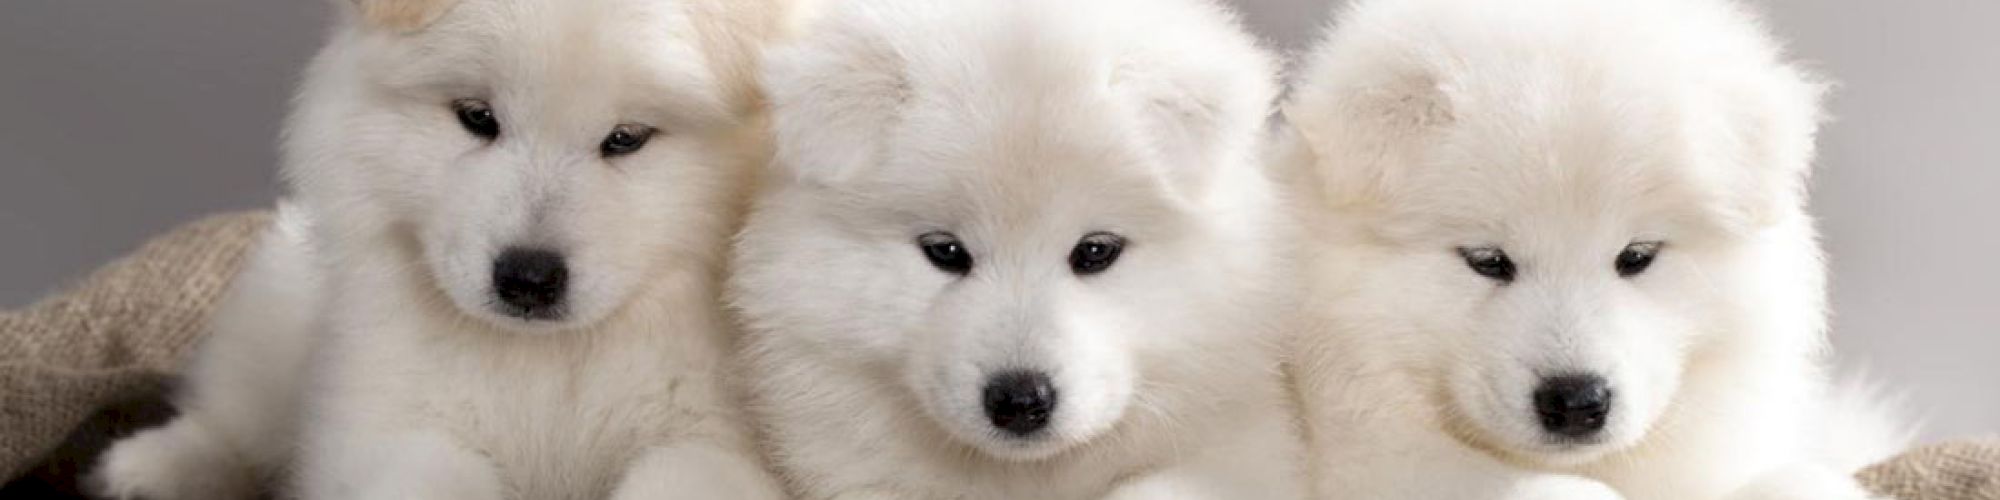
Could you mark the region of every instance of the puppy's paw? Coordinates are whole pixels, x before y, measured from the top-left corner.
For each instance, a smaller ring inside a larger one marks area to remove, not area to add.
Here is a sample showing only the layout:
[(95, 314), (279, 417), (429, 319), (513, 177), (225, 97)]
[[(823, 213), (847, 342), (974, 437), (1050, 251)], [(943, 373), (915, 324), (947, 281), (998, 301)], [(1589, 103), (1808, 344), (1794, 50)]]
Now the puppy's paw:
[(195, 422), (178, 418), (167, 426), (146, 430), (118, 442), (101, 457), (87, 482), (93, 493), (101, 497), (119, 500), (226, 500), (255, 498), (257, 484), (255, 472), (237, 458), (234, 452)]
[(1548, 474), (1535, 476), (1517, 483), (1505, 494), (1500, 497), (1512, 500), (1623, 500), (1623, 496), (1608, 485), (1600, 481), (1576, 476)]
[(833, 500), (915, 500), (906, 495), (900, 495), (886, 491), (878, 490), (866, 490), (862, 491), (853, 491), (841, 493), (832, 496)]
[(1113, 489), (1103, 500), (1157, 500), (1217, 498), (1200, 485), (1171, 474), (1151, 474), (1132, 479)]
[(651, 449), (629, 466), (625, 476), (612, 495), (612, 500), (706, 499), (779, 500), (785, 496), (775, 478), (759, 461), (752, 459), (748, 453), (736, 453), (705, 445), (693, 444), (679, 444)]
[(1801, 465), (1781, 469), (1763, 475), (1745, 487), (1730, 495), (1730, 500), (1871, 500), (1879, 498), (1866, 491), (1860, 484), (1849, 475), (1838, 473), (1819, 466)]

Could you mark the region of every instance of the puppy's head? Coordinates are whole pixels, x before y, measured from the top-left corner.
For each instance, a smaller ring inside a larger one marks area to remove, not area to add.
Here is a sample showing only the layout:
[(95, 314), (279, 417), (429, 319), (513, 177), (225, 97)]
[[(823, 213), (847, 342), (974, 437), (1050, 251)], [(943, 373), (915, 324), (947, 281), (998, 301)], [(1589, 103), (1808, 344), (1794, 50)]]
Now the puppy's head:
[(751, 57), (756, 41), (776, 28), (775, 7), (756, 2), (722, 3), (705, 0), (356, 0), (342, 3), (347, 18), (310, 69), (287, 135), (288, 175), (301, 197), (327, 220), (327, 239), (344, 248), (392, 248), (394, 255), (371, 264), (409, 275), (416, 286), (434, 291), (464, 314), (516, 332), (541, 332), (587, 326), (606, 316), (663, 266), (713, 267), (743, 181), (740, 134), (755, 103)]
[(1733, 337), (1801, 337), (1788, 331), (1817, 331), (1820, 264), (1801, 207), (1821, 88), (1787, 65), (1750, 17), (1721, 2), (1603, 2), (1538, 0), (1531, 6), (1423, 1), (1364, 3), (1346, 13), (1285, 111), (1314, 155), (1312, 191), (1324, 225), (1353, 224), (1327, 244), (1365, 249), (1345, 303), (1324, 304), (1343, 327), (1404, 350), (1438, 421), (1468, 443), (1521, 459), (1554, 465), (1579, 464), (1638, 443), (1669, 412), (1688, 373)]
[[(736, 298), (765, 347), (807, 351), (829, 364), (870, 374), (907, 406), (897, 409), (994, 458), (1029, 461), (1070, 450), (1116, 427), (1133, 412), (1153, 413), (1177, 395), (1175, 373), (1209, 361), (1192, 346), (1213, 345), (1249, 332), (1215, 325), (1232, 293), (1258, 278), (1228, 275), (1269, 253), (1257, 240), (1256, 198), (1244, 202), (1250, 147), (1274, 92), (1268, 60), (1218, 7), (1199, 1), (1078, 5), (1010, 0), (942, 2), (884, 0), (843, 3), (814, 26), (805, 40), (771, 55), (767, 74), (777, 135), (778, 188), (761, 204), (739, 246)], [(1190, 359), (1164, 360), (1170, 350)]]

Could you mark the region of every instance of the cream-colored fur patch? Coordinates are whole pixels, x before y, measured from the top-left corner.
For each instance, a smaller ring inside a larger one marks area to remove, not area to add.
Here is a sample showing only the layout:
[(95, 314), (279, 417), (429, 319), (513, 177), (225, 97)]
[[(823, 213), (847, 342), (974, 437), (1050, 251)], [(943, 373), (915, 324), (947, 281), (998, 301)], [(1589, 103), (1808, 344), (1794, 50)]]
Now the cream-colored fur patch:
[(363, 21), (368, 25), (380, 28), (404, 32), (418, 30), (431, 23), (456, 4), (457, 0), (353, 0)]

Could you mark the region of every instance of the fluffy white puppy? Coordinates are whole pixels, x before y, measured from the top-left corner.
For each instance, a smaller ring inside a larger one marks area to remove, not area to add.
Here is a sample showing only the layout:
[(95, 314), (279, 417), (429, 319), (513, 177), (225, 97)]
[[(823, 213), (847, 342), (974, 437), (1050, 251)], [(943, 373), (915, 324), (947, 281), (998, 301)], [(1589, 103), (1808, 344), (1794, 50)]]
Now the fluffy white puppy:
[(1297, 498), (1295, 440), (1274, 354), (1277, 204), (1253, 154), (1276, 87), (1268, 58), (1221, 7), (1206, 1), (856, 0), (832, 5), (799, 42), (776, 49), (766, 62), (778, 151), (771, 185), (740, 239), (730, 290), (748, 325), (747, 367), (754, 403), (783, 474), (804, 499)]
[(1824, 269), (1804, 197), (1823, 85), (1782, 59), (1779, 47), (1744, 7), (1726, 0), (1369, 0), (1343, 10), (1324, 44), (1312, 53), (1285, 113), (1299, 134), (1284, 144), (1311, 237), (1306, 329), (1295, 365), (1321, 494), (1329, 498), (1709, 499), (1736, 498), (1846, 499), (1866, 496), (1847, 475), (1858, 464), (1896, 447), (1897, 435), (1865, 400), (1842, 406), (1829, 387), (1824, 358)]
[(754, 68), (760, 44), (782, 31), (785, 6), (775, 0), (355, 0), (307, 73), (285, 136), (284, 169), (296, 205), (252, 257), (195, 364), (177, 421), (119, 444), (105, 460), (100, 481), (108, 496), (162, 500), (247, 498), (295, 470), (294, 495), (307, 499), (775, 498), (779, 484), (765, 470), (724, 376), (732, 338), (719, 303), (720, 271), (755, 171), (767, 156)]

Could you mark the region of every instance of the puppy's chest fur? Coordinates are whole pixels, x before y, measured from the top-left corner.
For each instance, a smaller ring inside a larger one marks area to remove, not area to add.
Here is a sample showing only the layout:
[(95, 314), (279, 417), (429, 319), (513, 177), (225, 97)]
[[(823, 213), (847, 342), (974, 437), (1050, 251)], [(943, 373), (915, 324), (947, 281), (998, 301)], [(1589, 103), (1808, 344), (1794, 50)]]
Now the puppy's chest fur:
[[(907, 426), (897, 432), (866, 432), (870, 435), (840, 444), (792, 442), (786, 444), (796, 463), (814, 463), (803, 468), (830, 472), (824, 483), (809, 485), (816, 490), (804, 492), (808, 498), (833, 498), (861, 492), (886, 494), (894, 498), (973, 500), (1001, 500), (1021, 498), (1078, 499), (1102, 497), (1121, 480), (1151, 471), (1172, 447), (1155, 439), (1141, 439), (1121, 433), (1105, 436), (1107, 443), (1098, 443), (1078, 453), (1032, 463), (1007, 463), (953, 443), (950, 437), (934, 430)], [(849, 430), (871, 426), (847, 421)]]
[[(1177, 412), (1173, 423), (1141, 410), (1110, 432), (1071, 452), (1033, 462), (1007, 462), (960, 445), (921, 415), (910, 412), (909, 403), (878, 380), (832, 370), (803, 370), (797, 383), (817, 383), (817, 397), (835, 398), (852, 404), (836, 408), (788, 405), (785, 401), (765, 401), (763, 416), (781, 453), (776, 458), (794, 471), (814, 471), (809, 477), (793, 477), (802, 499), (846, 498), (852, 494), (869, 498), (981, 500), (1101, 498), (1125, 482), (1221, 451), (1242, 459), (1251, 468), (1281, 469), (1290, 449), (1283, 443), (1293, 439), (1282, 414), (1267, 410), (1269, 402), (1247, 397), (1227, 407)], [(1245, 395), (1276, 392), (1267, 380), (1219, 377), (1237, 385)], [(1234, 455), (1223, 449), (1258, 449), (1256, 454)], [(1175, 432), (1183, 429), (1213, 429), (1217, 433)]]
[(748, 440), (735, 426), (716, 369), (723, 354), (713, 322), (713, 305), (652, 295), (634, 298), (666, 309), (669, 318), (636, 318), (624, 313), (591, 330), (529, 334), (493, 330), (482, 323), (419, 306), (420, 301), (362, 300), (345, 313), (376, 320), (335, 326), (322, 359), (328, 380), (319, 405), (333, 412), (387, 423), (391, 428), (437, 432), (491, 462), (510, 498), (604, 498), (613, 490), (631, 461), (648, 447), (694, 438), (734, 445)]

